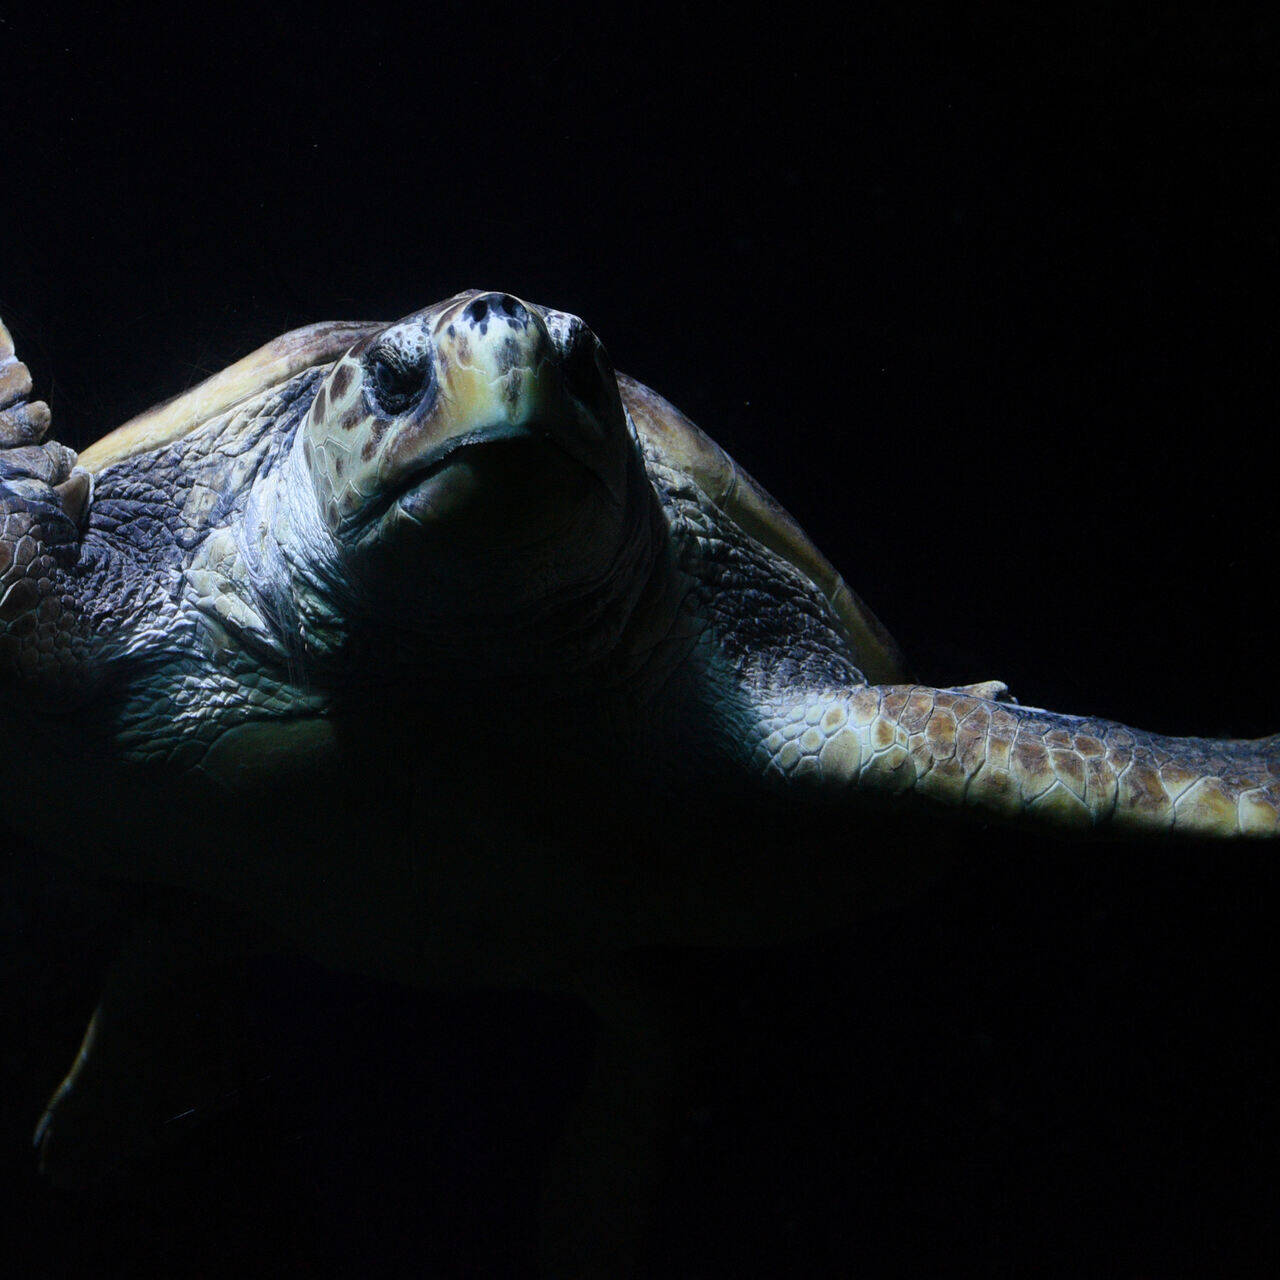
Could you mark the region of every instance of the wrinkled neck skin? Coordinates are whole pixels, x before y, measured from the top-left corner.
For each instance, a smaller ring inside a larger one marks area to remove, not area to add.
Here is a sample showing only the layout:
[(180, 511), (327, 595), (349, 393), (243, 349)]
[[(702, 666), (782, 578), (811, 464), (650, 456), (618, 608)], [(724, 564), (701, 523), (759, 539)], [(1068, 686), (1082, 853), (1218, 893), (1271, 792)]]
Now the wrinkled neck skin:
[[(257, 438), (248, 427), (234, 433), (237, 463), (245, 479), (223, 516), (214, 496), (215, 518), (190, 530), (180, 514), (192, 494), (226, 483), (224, 459), (206, 469), (197, 439), (184, 442), (185, 454), (168, 462), (141, 460), (138, 470), (163, 469), (154, 486), (171, 488), (166, 518), (177, 525), (166, 538), (162, 573), (131, 572), (165, 597), (165, 608), (135, 611), (141, 626), (116, 613), (124, 661), (107, 663), (106, 696), (123, 698), (111, 732), (129, 761), (212, 776), (233, 788), (275, 786), (284, 750), (304, 768), (367, 751), (380, 758), (394, 753), (423, 769), (452, 769), (448, 755), (510, 753), (517, 737), (532, 759), (566, 761), (579, 753), (635, 757), (636, 735), (654, 720), (636, 707), (667, 700), (671, 672), (681, 665), (691, 643), (676, 623), (687, 586), (677, 570), (666, 519), (636, 449), (621, 510), (607, 511), (608, 543), (586, 516), (557, 533), (562, 556), (577, 547), (586, 553), (560, 576), (571, 585), (545, 595), (532, 588), (524, 600), (481, 594), (496, 566), (466, 565), (463, 577), (432, 582), (426, 563), (390, 590), (373, 575), (361, 576), (323, 521), (297, 434), (295, 420), (277, 420)], [(137, 488), (136, 476), (122, 474), (102, 492)], [(531, 574), (546, 549), (534, 546), (528, 553)], [(121, 536), (117, 553), (128, 553), (131, 539)]]
[[(524, 600), (481, 595), (489, 566), (473, 564), (432, 614), (434, 586), (426, 573), (389, 590), (359, 576), (324, 523), (300, 447), (298, 425), (326, 369), (318, 368), (233, 413), (234, 420), (102, 472), (75, 575), (88, 676), (69, 713), (92, 705), (106, 709), (76, 716), (89, 774), (149, 762), (186, 775), (246, 725), (265, 730), (371, 716), (410, 720), (426, 738), (434, 721), (490, 726), (498, 718), (528, 726), (530, 744), (560, 728), (594, 754), (637, 733), (637, 706), (663, 701), (692, 644), (680, 616), (688, 585), (677, 566), (668, 523), (635, 446), (621, 507), (606, 513), (607, 539), (587, 522), (558, 531), (562, 556), (579, 547), (586, 554), (560, 577), (570, 585), (543, 595), (534, 581)], [(266, 757), (259, 780), (269, 786), (275, 764)], [(85, 732), (103, 741), (90, 753)], [(530, 550), (531, 573), (544, 549)]]
[(299, 438), (278, 467), (254, 487), (240, 536), (242, 559), (254, 594), (272, 616), (275, 648), (308, 681), (346, 696), (376, 699), (380, 690), (393, 690), (398, 701), (427, 692), (437, 702), (445, 689), (471, 701), (497, 692), (504, 700), (597, 697), (607, 688), (633, 689), (647, 679), (655, 645), (678, 609), (668, 529), (636, 451), (622, 508), (611, 500), (582, 504), (536, 536), (466, 555), (446, 545), (435, 552), (414, 546), (402, 553), (392, 575), (384, 561), (368, 562), (340, 545), (321, 519)]

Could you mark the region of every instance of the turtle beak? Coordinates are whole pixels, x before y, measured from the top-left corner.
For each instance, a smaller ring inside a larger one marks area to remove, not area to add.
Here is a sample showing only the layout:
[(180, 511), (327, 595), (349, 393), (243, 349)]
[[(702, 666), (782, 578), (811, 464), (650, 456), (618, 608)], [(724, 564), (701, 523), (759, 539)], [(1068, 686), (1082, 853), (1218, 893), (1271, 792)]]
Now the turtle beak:
[(509, 294), (471, 291), (389, 327), (361, 356), (364, 407), (373, 411), (355, 430), (330, 429), (326, 436), (354, 460), (346, 491), (354, 500), (339, 516), (359, 544), (395, 541), (404, 526), (451, 537), (475, 548), (548, 538), (588, 508), (620, 513), (626, 509), (637, 458), (614, 371), (594, 334), (578, 318), (527, 304)]
[(620, 464), (621, 442), (629, 437), (614, 370), (595, 335), (576, 317), (537, 308), (507, 293), (471, 292), (448, 301), (433, 318), (431, 337), (438, 391), (427, 415), (409, 423), (389, 441), (379, 463), (380, 483), (401, 490), (442, 472), (454, 461), (496, 443), (538, 440), (561, 449), (600, 480), (616, 502), (622, 502), (626, 469)]
[(376, 542), (406, 520), (442, 533), (464, 519), (478, 538), (505, 528), (510, 537), (519, 536), (519, 520), (536, 511), (529, 534), (587, 504), (618, 512), (627, 507), (639, 460), (614, 372), (598, 340), (578, 318), (527, 304), (507, 293), (469, 291), (397, 322), (352, 348), (337, 362), (312, 402), (299, 444), (327, 524), (344, 542)]

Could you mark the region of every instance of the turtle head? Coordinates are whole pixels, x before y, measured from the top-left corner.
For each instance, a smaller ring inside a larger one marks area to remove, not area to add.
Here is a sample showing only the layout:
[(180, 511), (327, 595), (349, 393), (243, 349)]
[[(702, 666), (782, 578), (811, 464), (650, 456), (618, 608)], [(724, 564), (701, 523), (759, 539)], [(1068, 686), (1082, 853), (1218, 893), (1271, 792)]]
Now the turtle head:
[(469, 291), (409, 316), (364, 339), (338, 359), (319, 387), (296, 442), (322, 518), (338, 550), (341, 574), (385, 616), (388, 602), (409, 625), (457, 632), (459, 619), (515, 619), (523, 612), (547, 613), (559, 599), (580, 605), (587, 594), (604, 590), (621, 563), (631, 561), (638, 505), (648, 495), (638, 449), (621, 401), (615, 374), (596, 336), (578, 318), (525, 303), (506, 293)]

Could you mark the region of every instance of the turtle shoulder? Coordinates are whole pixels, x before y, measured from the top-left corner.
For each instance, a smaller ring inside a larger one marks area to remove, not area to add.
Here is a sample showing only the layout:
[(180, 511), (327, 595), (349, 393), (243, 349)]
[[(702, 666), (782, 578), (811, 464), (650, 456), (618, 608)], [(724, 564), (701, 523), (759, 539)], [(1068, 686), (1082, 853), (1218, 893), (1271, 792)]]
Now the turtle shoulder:
[(821, 592), (848, 636), (864, 674), (871, 683), (899, 683), (908, 679), (907, 666), (898, 645), (878, 618), (845, 581), (781, 504), (722, 448), (660, 394), (632, 378), (618, 374), (619, 391), (640, 437), (664, 465), (689, 477), (706, 496), (744, 532), (797, 569)]
[[(123, 653), (151, 655), (148, 661), (113, 683), (137, 726), (116, 736), (123, 757), (172, 759), (197, 739), (205, 751), (207, 773), (278, 776), (284, 759), (307, 754), (294, 729), (315, 710), (308, 690), (293, 690), (287, 675), (295, 656), (297, 604), (275, 543), (279, 472), (292, 438), (288, 428), (310, 404), (307, 394), (341, 355), (385, 326), (375, 322), (327, 323), (285, 333), (199, 385), (125, 423), (82, 451), (79, 464), (92, 474), (92, 496), (79, 531), (79, 565), (75, 582), (77, 624), (89, 634), (82, 646), (99, 673)], [(190, 709), (157, 725), (149, 708), (167, 703), (181, 683)]]
[(113, 464), (181, 440), (206, 423), (250, 399), (260, 396), (311, 368), (331, 362), (357, 342), (384, 327), (384, 322), (322, 322), (287, 332), (185, 392), (147, 410), (114, 429), (81, 452), (78, 464), (96, 473)]

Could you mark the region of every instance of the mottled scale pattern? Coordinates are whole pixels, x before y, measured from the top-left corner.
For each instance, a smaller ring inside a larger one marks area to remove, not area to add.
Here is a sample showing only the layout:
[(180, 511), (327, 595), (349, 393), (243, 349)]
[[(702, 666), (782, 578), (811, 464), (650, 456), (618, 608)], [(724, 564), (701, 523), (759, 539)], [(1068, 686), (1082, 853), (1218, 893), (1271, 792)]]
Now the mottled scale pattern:
[(704, 637), (702, 652), (730, 683), (718, 711), (725, 735), (749, 755), (748, 764), (778, 781), (827, 790), (908, 793), (994, 818), (1063, 827), (1218, 835), (1280, 835), (1280, 736), (1255, 742), (1172, 737), (1140, 732), (1109, 721), (1055, 714), (1007, 702), (999, 682), (954, 690), (912, 685), (868, 685), (823, 597), (792, 566), (750, 538), (682, 474), (668, 469), (646, 449), (646, 462), (679, 551), (678, 563), (689, 579), (685, 608)]
[(903, 685), (817, 690), (805, 698), (774, 701), (760, 724), (752, 750), (755, 763), (776, 779), (804, 780), (822, 789), (914, 794), (1002, 819), (1031, 819), (1054, 826), (1207, 835), (1275, 836), (1280, 830), (1280, 736), (1252, 741), (1181, 738), (1146, 733), (1104, 720), (1061, 715), (952, 690)]

